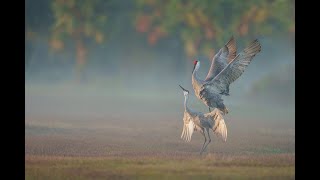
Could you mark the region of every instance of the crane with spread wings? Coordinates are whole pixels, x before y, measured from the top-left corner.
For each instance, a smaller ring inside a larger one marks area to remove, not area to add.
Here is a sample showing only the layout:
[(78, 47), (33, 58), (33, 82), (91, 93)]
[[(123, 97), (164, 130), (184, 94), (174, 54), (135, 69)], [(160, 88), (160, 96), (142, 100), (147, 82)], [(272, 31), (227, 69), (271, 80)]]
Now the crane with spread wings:
[(209, 112), (211, 111), (210, 108), (217, 108), (225, 114), (227, 114), (228, 110), (223, 101), (222, 95), (229, 96), (229, 87), (231, 83), (232, 83), (241, 76), (245, 69), (250, 63), (255, 55), (261, 51), (261, 45), (257, 39), (253, 41), (241, 52), (237, 55), (237, 50), (236, 43), (233, 36), (232, 36), (229, 41), (225, 44), (213, 58), (211, 64), (209, 71), (205, 79), (203, 80), (198, 77), (198, 71), (200, 67), (200, 61), (195, 60), (192, 75), (192, 84), (196, 97), (209, 107)]

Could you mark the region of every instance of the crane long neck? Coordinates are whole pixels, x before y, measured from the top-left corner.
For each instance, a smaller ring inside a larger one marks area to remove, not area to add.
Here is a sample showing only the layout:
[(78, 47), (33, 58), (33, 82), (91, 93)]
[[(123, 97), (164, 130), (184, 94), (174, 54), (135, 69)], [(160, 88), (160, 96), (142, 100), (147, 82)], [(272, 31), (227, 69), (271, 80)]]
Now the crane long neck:
[(186, 95), (185, 98), (184, 103), (185, 111), (189, 112), (189, 108), (187, 106), (188, 99), (188, 95)]
[(192, 78), (195, 80), (198, 85), (202, 84), (203, 82), (200, 78), (199, 80), (198, 73), (198, 69), (200, 68), (195, 68), (192, 74)]
[(195, 68), (192, 74), (194, 77), (198, 78), (198, 68)]

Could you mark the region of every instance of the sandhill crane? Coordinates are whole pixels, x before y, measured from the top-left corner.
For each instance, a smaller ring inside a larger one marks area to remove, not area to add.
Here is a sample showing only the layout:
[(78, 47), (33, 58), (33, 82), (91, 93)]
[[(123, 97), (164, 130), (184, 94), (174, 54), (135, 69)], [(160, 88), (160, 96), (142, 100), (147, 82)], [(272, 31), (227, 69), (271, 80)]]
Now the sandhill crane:
[[(182, 86), (178, 85), (182, 88), (185, 99), (184, 102), (184, 108), (185, 108), (183, 120), (184, 123), (181, 138), (187, 142), (191, 142), (191, 137), (194, 131), (198, 131), (204, 136), (204, 140), (205, 140), (202, 147), (200, 151), (200, 155), (203, 152), (211, 141), (209, 130), (211, 129), (214, 133), (215, 134), (220, 137), (225, 141), (226, 141), (227, 137), (227, 128), (224, 120), (218, 109), (216, 109), (211, 112), (205, 114), (200, 112), (196, 112), (190, 109), (187, 104), (189, 91), (185, 89)], [(207, 139), (205, 133), (206, 130), (209, 140), (207, 144), (206, 145)]]
[(222, 48), (219, 51), (212, 60), (211, 66), (209, 71), (204, 81), (198, 78), (197, 72), (200, 67), (200, 61), (195, 60), (192, 75), (192, 84), (195, 94), (197, 98), (203, 101), (203, 103), (209, 107), (209, 112), (211, 111), (210, 108), (217, 108), (225, 114), (229, 112), (223, 102), (222, 95), (229, 96), (229, 88), (230, 84), (240, 77), (255, 55), (261, 51), (261, 46), (257, 39), (251, 42), (242, 52), (235, 56), (236, 52), (236, 47), (233, 35), (226, 45)]

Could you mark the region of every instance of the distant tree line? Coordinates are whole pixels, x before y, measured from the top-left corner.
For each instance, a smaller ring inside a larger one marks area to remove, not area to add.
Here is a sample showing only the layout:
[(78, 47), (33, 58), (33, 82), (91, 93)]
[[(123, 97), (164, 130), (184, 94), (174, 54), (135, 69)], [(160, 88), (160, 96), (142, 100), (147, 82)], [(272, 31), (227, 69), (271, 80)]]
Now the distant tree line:
[[(232, 35), (239, 37), (247, 37), (252, 38), (260, 35), (291, 34), (294, 38), (295, 28), (295, 0), (249, 0), (243, 1), (223, 0), (137, 0), (135, 1), (130, 1), (132, 17), (131, 22), (124, 22), (126, 26), (133, 26), (137, 32), (145, 34), (147, 38), (147, 42), (152, 46), (156, 46), (161, 39), (170, 38), (175, 38), (182, 42), (187, 57), (192, 57), (198, 54), (204, 54), (212, 58), (215, 49), (219, 48)], [(88, 48), (86, 43), (88, 40), (98, 44), (104, 44), (108, 34), (108, 30), (113, 28), (113, 24), (109, 22), (111, 14), (116, 12), (112, 9), (119, 3), (124, 6), (130, 2), (126, 1), (120, 1), (112, 0), (108, 1), (98, 0), (45, 0), (42, 3), (47, 5), (51, 11), (52, 18), (49, 31), (51, 36), (48, 41), (51, 48), (57, 52), (61, 51), (67, 46), (73, 46), (76, 59), (76, 71), (79, 77), (87, 61)], [(38, 24), (33, 24), (26, 20), (26, 41), (31, 41), (36, 36)], [(34, 2), (27, 0), (26, 3), (32, 4)], [(69, 44), (67, 42), (74, 42)]]

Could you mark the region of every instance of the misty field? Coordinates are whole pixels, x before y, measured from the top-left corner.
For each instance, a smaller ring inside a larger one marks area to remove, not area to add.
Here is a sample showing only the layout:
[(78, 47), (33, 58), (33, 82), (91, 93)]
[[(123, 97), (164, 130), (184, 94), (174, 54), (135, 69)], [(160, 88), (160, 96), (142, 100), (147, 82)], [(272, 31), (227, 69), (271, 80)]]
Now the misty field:
[(196, 179), (200, 178), (207, 179), (217, 178), (236, 179), (258, 178), (267, 179), (295, 179), (295, 171), (294, 129), (284, 122), (275, 127), (273, 123), (251, 122), (247, 119), (240, 119), (227, 121), (228, 131), (228, 141), (224, 143), (211, 134), (213, 141), (201, 157), (198, 153), (203, 142), (201, 135), (196, 132), (189, 143), (183, 142), (180, 138), (182, 120), (174, 117), (155, 116), (151, 119), (144, 119), (137, 114), (135, 120), (125, 116), (121, 119), (114, 117), (107, 120), (101, 117), (77, 118), (48, 117), (41, 115), (26, 116), (25, 136), (25, 171), (26, 179)]

